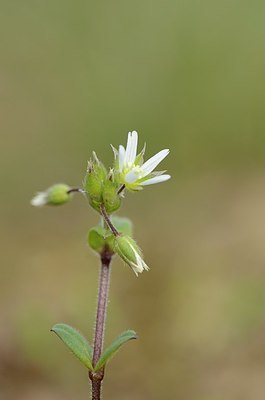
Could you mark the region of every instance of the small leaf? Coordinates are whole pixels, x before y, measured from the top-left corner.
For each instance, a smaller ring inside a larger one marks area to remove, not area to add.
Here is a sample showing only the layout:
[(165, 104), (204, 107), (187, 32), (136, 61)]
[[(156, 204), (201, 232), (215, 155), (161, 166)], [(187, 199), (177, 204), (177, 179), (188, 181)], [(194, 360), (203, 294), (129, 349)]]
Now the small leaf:
[(98, 226), (89, 230), (88, 235), (88, 242), (91, 248), (96, 251), (100, 253), (104, 247), (105, 243), (104, 232), (105, 234), (104, 228)]
[(66, 324), (61, 323), (53, 326), (51, 330), (64, 342), (71, 351), (89, 370), (93, 370), (92, 361), (92, 348), (86, 339), (74, 328)]
[(130, 219), (123, 217), (113, 216), (112, 215), (111, 220), (116, 229), (120, 232), (125, 235), (132, 236), (132, 232), (133, 228), (132, 223)]
[(97, 371), (103, 367), (109, 360), (119, 349), (124, 343), (132, 339), (137, 339), (137, 335), (135, 331), (131, 330), (129, 330), (124, 332), (115, 339), (110, 346), (107, 347), (101, 356), (95, 367), (95, 371)]

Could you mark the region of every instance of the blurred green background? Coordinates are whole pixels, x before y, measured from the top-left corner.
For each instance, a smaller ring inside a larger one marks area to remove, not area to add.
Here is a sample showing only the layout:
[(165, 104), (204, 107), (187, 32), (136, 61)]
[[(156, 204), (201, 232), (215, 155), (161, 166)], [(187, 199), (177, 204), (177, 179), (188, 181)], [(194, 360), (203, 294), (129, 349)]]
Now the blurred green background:
[(193, 0), (78, 1), (63, 0), (2, 0), (0, 6), (0, 57), (1, 193), (0, 230), (1, 248), (0, 316), (0, 398), (6, 400), (68, 400), (89, 398), (87, 372), (48, 330), (55, 322), (64, 322), (74, 325), (91, 339), (96, 302), (98, 261), (86, 245), (86, 231), (97, 222), (97, 216), (81, 196), (65, 207), (36, 209), (28, 204), (36, 191), (62, 181), (75, 186), (81, 185), (87, 162), (93, 150), (110, 166), (113, 157), (110, 145), (125, 144), (128, 130), (136, 129), (140, 136), (140, 146), (147, 142), (147, 158), (163, 148), (170, 148), (172, 154), (162, 163), (172, 176), (170, 182), (145, 188), (141, 193), (127, 195), (120, 213), (134, 220), (135, 235), (152, 270), (138, 278), (118, 260), (114, 261), (108, 312), (106, 339), (107, 344), (124, 329), (133, 328), (139, 333), (139, 340), (128, 344), (108, 366), (104, 388), (105, 398), (119, 400), (149, 399), (244, 400), (259, 400), (265, 397), (265, 159), (264, 109), (265, 99), (265, 2), (260, 0), (199, 1)]

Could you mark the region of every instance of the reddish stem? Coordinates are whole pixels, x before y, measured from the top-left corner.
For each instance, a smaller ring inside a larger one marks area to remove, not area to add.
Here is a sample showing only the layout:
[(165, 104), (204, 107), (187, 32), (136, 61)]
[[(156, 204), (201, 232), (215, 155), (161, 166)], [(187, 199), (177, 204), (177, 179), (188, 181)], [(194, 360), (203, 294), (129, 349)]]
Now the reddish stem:
[[(106, 247), (101, 254), (101, 266), (99, 283), (98, 300), (94, 341), (93, 358), (92, 364), (95, 367), (102, 353), (104, 340), (104, 335), (107, 303), (110, 275), (110, 266), (112, 254)], [(92, 400), (100, 400), (101, 392), (101, 384), (104, 377), (104, 369), (103, 369), (95, 373), (90, 373), (90, 377), (92, 384)]]

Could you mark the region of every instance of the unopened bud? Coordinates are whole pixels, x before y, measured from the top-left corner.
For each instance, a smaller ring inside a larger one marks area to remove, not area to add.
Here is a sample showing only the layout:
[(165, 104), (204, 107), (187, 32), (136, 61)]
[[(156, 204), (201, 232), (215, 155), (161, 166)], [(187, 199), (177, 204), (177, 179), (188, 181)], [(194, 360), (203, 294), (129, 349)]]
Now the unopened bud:
[(144, 261), (142, 257), (142, 253), (134, 240), (129, 236), (122, 235), (115, 237), (114, 247), (115, 251), (125, 262), (127, 264), (131, 267), (137, 276), (145, 270), (149, 270), (149, 268)]
[(103, 199), (102, 197), (104, 185), (107, 178), (107, 172), (104, 166), (98, 159), (95, 152), (93, 152), (93, 159), (88, 162), (87, 172), (84, 183), (84, 188), (89, 200), (91, 206), (98, 211), (100, 210), (100, 206), (102, 203)]
[(53, 206), (61, 205), (66, 203), (71, 199), (72, 195), (73, 194), (69, 192), (71, 189), (68, 185), (64, 184), (55, 184), (43, 192), (39, 192), (35, 195), (31, 201), (31, 205), (38, 207), (46, 205), (55, 205)]
[(121, 202), (121, 197), (117, 194), (118, 190), (117, 185), (112, 180), (108, 179), (105, 183), (103, 191), (103, 203), (105, 207), (107, 213), (110, 214), (116, 211), (120, 208)]
[(97, 157), (95, 152), (93, 152), (93, 158), (88, 163), (87, 173), (85, 179), (84, 184), (84, 188), (86, 193), (89, 200), (90, 205), (95, 209), (100, 212), (100, 208), (103, 204), (108, 215), (119, 209), (121, 202), (121, 198), (118, 192), (118, 185), (115, 180), (115, 176), (113, 170), (108, 173), (104, 166)]

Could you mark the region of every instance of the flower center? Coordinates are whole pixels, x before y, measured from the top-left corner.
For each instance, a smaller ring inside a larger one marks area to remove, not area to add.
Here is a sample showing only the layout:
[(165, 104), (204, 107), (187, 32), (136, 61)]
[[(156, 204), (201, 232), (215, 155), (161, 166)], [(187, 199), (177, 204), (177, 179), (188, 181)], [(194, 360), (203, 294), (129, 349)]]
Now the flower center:
[(130, 163), (131, 165), (129, 168), (129, 163), (128, 163), (123, 170), (123, 174), (124, 178), (127, 183), (133, 183), (140, 179), (144, 176), (144, 172), (142, 168), (138, 165), (137, 165)]

